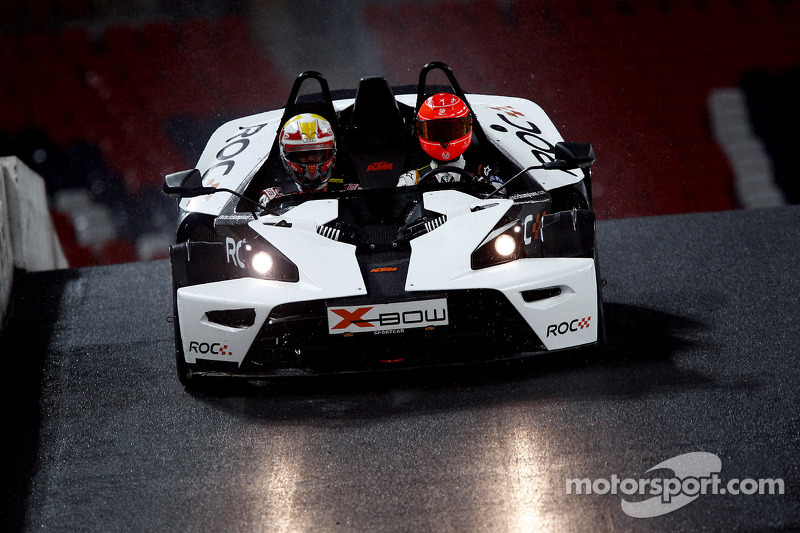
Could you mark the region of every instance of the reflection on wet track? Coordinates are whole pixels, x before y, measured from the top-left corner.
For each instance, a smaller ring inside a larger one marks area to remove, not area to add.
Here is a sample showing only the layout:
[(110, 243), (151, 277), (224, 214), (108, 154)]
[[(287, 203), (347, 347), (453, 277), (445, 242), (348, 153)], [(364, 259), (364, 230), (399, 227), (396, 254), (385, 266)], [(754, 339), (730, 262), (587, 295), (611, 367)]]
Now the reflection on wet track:
[[(732, 252), (726, 243), (738, 243), (737, 251), (759, 249), (758, 236), (769, 228), (795, 227), (800, 214), (795, 207), (738, 216), (738, 212), (606, 222), (599, 228), (611, 345), (606, 352), (561, 353), (520, 361), (433, 370), (273, 382), (263, 386), (197, 393), (181, 390), (173, 369), (168, 263), (143, 263), (21, 277), (13, 327), (3, 341), (4, 353), (26, 353), (8, 369), (14, 380), (40, 393), (5, 398), (25, 414), (12, 443), (20, 460), (4, 468), (24, 499), (9, 512), (8, 523), (27, 530), (378, 531), (649, 531), (715, 529), (792, 529), (800, 526), (799, 475), (796, 467), (800, 370), (795, 361), (800, 331), (784, 327), (777, 337), (768, 325), (787, 324), (785, 309), (796, 307), (797, 293), (784, 283), (755, 282), (750, 273), (758, 270), (771, 277), (800, 270), (800, 236), (791, 232), (772, 232), (770, 255)], [(640, 476), (657, 463), (696, 450), (720, 455), (723, 477), (782, 477), (789, 489), (784, 496), (702, 496), (684, 508), (658, 517), (638, 520), (623, 514), (618, 494), (566, 494), (565, 480)]]

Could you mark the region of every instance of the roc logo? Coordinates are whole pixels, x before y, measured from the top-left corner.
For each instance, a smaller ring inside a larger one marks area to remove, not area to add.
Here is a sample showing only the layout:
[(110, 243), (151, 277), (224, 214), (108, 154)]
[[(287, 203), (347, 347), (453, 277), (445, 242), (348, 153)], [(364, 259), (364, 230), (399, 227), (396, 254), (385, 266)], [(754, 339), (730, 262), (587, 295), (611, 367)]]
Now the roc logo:
[(381, 267), (379, 268), (374, 268), (370, 270), (370, 273), (394, 272), (398, 270), (398, 268), (396, 267)]
[(203, 354), (210, 354), (228, 356), (233, 355), (233, 353), (227, 351), (229, 346), (218, 343), (211, 343), (211, 344), (204, 342), (190, 341), (189, 352)]
[(539, 240), (539, 235), (542, 225), (542, 218), (548, 214), (545, 210), (544, 212), (537, 214), (534, 221), (533, 214), (529, 214), (524, 221), (524, 241), (526, 245), (528, 245), (535, 240)]
[(559, 324), (552, 324), (547, 327), (547, 337), (562, 335), (584, 329), (590, 326), (591, 317), (585, 317), (587, 318), (575, 319), (569, 322), (563, 322)]
[(370, 172), (371, 171), (377, 171), (392, 170), (393, 166), (393, 162), (374, 162), (367, 166), (366, 171)]

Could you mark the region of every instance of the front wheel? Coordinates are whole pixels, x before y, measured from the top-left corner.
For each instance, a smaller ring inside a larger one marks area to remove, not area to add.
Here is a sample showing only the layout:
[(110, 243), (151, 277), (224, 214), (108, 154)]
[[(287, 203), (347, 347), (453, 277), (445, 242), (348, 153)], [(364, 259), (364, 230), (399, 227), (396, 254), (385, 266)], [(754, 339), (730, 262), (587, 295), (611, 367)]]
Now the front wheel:
[(178, 377), (181, 384), (186, 388), (191, 388), (196, 384), (197, 378), (194, 376), (192, 371), (189, 367), (185, 360), (182, 349), (176, 348), (176, 364)]
[(602, 290), (603, 280), (600, 273), (600, 266), (596, 241), (593, 256), (595, 266), (597, 293), (597, 312), (598, 322), (597, 345), (598, 349), (603, 350), (607, 347), (607, 336), (603, 305), (603, 297)]
[(194, 376), (192, 370), (186, 362), (183, 347), (178, 316), (177, 301), (177, 284), (173, 284), (173, 316), (174, 334), (176, 361), (176, 367), (179, 380), (182, 386), (186, 388), (191, 388), (197, 385), (198, 377)]
[[(194, 373), (191, 366), (185, 361), (177, 302), (177, 292), (178, 288), (219, 281), (225, 279), (225, 251), (223, 243), (214, 241), (206, 242), (187, 241), (170, 246), (170, 253), (173, 282), (173, 319), (175, 344), (176, 364), (179, 380), (184, 387), (190, 388), (196, 388), (202, 378)], [(194, 231), (203, 231), (200, 225), (194, 227)], [(205, 238), (212, 238), (210, 234)]]

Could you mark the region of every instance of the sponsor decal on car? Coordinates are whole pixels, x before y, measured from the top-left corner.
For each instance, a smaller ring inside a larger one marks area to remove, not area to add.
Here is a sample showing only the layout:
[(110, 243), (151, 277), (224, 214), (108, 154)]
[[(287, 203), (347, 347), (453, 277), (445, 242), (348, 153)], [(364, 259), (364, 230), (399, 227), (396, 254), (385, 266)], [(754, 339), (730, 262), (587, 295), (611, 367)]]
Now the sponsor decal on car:
[[(526, 115), (510, 106), (492, 106), (488, 108), (497, 111), (496, 117), (489, 126), (493, 130), (506, 134), (511, 132), (516, 138), (516, 142), (521, 142), (526, 148), (530, 149), (530, 153), (542, 164), (554, 161), (555, 145), (543, 135), (542, 130), (534, 123), (530, 121)], [(563, 170), (569, 175), (578, 176), (573, 170)]]
[(366, 171), (368, 172), (373, 171), (377, 171), (392, 170), (393, 166), (393, 162), (373, 162), (367, 166)]
[(204, 355), (210, 354), (215, 355), (229, 356), (233, 355), (233, 352), (228, 351), (228, 346), (220, 343), (211, 343), (194, 341), (190, 341), (189, 346), (189, 352), (192, 353)]
[(246, 266), (240, 254), (243, 242), (242, 240), (237, 241), (227, 236), (225, 240), (226, 256), (227, 263), (233, 263), (234, 265), (244, 269)]
[(591, 316), (590, 317), (578, 318), (572, 320), (568, 322), (562, 322), (558, 324), (552, 324), (547, 327), (547, 337), (554, 336), (563, 335), (581, 330), (590, 326)]
[(367, 306), (331, 306), (327, 308), (328, 328), (329, 334), (343, 334), (359, 332), (388, 333), (399, 333), (406, 329), (417, 328), (427, 328), (435, 326), (443, 326), (449, 323), (447, 302), (445, 298), (431, 300), (400, 302)]
[(536, 215), (535, 220), (532, 214), (527, 215), (524, 221), (524, 241), (527, 246), (534, 240), (538, 240), (542, 224), (542, 218), (548, 213), (545, 211)]
[(547, 192), (543, 190), (537, 191), (513, 194), (508, 198), (517, 203), (523, 203), (527, 201), (532, 202), (542, 201), (542, 197), (547, 197)]
[(224, 167), (221, 176), (227, 175), (235, 165), (237, 157), (249, 147), (251, 142), (249, 138), (261, 132), (262, 129), (269, 124), (265, 123), (244, 128), (240, 128), (240, 133), (228, 139), (225, 144), (217, 153), (215, 158), (216, 162), (205, 171), (203, 175), (204, 185), (211, 172), (218, 168)]

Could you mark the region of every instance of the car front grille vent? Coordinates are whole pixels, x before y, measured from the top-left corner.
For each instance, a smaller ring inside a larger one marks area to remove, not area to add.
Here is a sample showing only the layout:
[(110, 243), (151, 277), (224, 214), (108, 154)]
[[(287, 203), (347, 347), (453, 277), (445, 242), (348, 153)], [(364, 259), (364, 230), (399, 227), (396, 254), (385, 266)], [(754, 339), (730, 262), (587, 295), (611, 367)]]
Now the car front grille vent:
[(434, 219), (425, 222), (425, 227), (428, 233), (437, 228), (443, 224), (447, 221), (447, 215), (442, 215)]
[(339, 241), (341, 234), (341, 230), (330, 226), (325, 225), (321, 225), (317, 227), (317, 233), (322, 236), (335, 241)]

